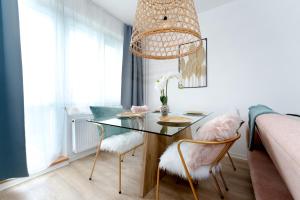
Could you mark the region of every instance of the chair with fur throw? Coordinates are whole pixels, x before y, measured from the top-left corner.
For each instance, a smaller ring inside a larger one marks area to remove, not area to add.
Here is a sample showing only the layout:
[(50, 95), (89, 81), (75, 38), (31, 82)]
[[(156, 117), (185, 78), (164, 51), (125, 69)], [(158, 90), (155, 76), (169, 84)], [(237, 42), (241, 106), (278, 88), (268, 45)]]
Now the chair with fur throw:
[[(143, 145), (144, 139), (143, 133), (139, 131), (131, 131), (125, 128), (113, 127), (96, 123), (95, 124), (99, 129), (99, 143), (98, 143), (95, 157), (90, 175), (89, 180), (92, 180), (93, 173), (96, 165), (97, 160), (101, 150), (114, 153), (118, 155), (118, 166), (119, 174), (118, 172), (119, 183), (118, 187), (119, 191), (119, 194), (121, 194), (121, 187), (122, 163), (124, 158), (126, 154), (132, 152), (132, 156), (134, 156), (135, 150), (139, 147)], [(90, 108), (94, 116), (94, 118), (100, 120), (109, 119), (124, 111), (122, 108), (108, 107), (102, 107), (96, 106), (98, 107), (91, 106)], [(146, 112), (147, 107), (143, 106), (144, 107), (134, 107), (140, 112)], [(139, 124), (138, 126), (142, 126), (138, 118), (135, 122)]]
[(228, 190), (226, 183), (222, 174), (221, 166), (220, 162), (224, 157), (230, 148), (240, 137), (238, 130), (242, 123), (242, 122), (238, 114), (227, 114), (218, 117), (208, 122), (198, 130), (196, 134), (194, 134), (192, 140), (186, 139), (181, 140), (170, 145), (160, 158), (160, 162), (158, 167), (156, 199), (159, 200), (160, 169), (170, 173), (181, 177), (188, 180), (195, 200), (198, 200), (199, 198), (193, 184), (193, 181), (197, 181), (202, 179), (206, 179), (212, 176), (214, 180), (221, 198), (225, 198), (218, 182), (217, 177), (219, 175), (226, 190)]

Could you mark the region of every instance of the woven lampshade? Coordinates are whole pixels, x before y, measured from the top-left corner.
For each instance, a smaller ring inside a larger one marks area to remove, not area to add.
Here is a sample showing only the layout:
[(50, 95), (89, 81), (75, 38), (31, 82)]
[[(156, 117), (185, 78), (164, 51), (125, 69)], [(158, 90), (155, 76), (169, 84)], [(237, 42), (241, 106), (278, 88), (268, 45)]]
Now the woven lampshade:
[[(201, 36), (198, 19), (193, 0), (138, 0), (131, 42), (131, 50), (134, 55), (151, 59), (170, 59), (182, 57), (193, 53), (199, 49), (202, 45)], [(195, 48), (190, 48), (189, 43), (191, 43)]]

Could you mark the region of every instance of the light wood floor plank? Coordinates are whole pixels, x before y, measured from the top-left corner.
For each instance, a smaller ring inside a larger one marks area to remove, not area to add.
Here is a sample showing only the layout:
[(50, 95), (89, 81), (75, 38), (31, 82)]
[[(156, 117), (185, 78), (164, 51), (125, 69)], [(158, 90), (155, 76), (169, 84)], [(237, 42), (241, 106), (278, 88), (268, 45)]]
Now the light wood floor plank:
[[(65, 167), (14, 187), (4, 191), (0, 192), (0, 200), (138, 200), (142, 198), (139, 197), (142, 165), (142, 150), (140, 147), (133, 158), (129, 153), (124, 160), (122, 170), (122, 188), (123, 194), (119, 195), (117, 187), (118, 181), (117, 161), (117, 156), (113, 154), (102, 152), (96, 166), (93, 182), (88, 180), (89, 175), (92, 165), (93, 155), (76, 161)], [(237, 169), (236, 173), (233, 170), (229, 161), (225, 159), (222, 164), (223, 166), (223, 172), (229, 188), (228, 192), (224, 191), (225, 199), (236, 200), (253, 200), (254, 198), (247, 162), (242, 160), (234, 159)], [(162, 178), (160, 192), (161, 199), (170, 200), (194, 200), (187, 182), (170, 175), (167, 175)], [(213, 180), (209, 179), (200, 182), (198, 189), (201, 200), (211, 200), (220, 199), (214, 185)], [(155, 188), (143, 198), (143, 199), (150, 200), (155, 199)]]

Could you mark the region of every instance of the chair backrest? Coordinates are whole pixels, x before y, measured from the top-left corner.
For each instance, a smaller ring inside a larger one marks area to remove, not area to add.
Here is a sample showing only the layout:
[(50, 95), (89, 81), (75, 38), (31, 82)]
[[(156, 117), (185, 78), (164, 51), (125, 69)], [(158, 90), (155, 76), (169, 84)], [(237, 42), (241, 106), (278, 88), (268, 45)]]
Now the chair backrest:
[[(234, 142), (238, 140), (241, 136), (238, 132), (235, 136), (229, 139), (222, 141), (203, 141), (191, 140), (190, 143), (193, 143), (195, 148), (191, 150), (191, 157), (188, 162), (189, 167), (194, 170), (202, 166), (210, 166), (212, 167), (217, 165), (224, 157), (230, 148), (234, 143)], [(203, 147), (199, 147), (200, 144)]]
[(239, 132), (239, 130), (242, 126), (244, 123), (244, 121), (241, 121), (237, 130), (236, 131), (236, 136), (227, 140), (221, 141), (223, 142), (219, 142), (218, 141), (219, 145), (224, 145), (224, 147), (220, 153), (216, 158), (211, 164), (211, 165), (215, 165), (219, 163), (225, 156), (231, 147), (241, 136)]
[(199, 145), (192, 145), (190, 152), (190, 159), (189, 164), (192, 169), (196, 169), (201, 166), (206, 165), (214, 165), (222, 159), (233, 144), (240, 136), (237, 132), (241, 126), (241, 120), (239, 116), (235, 114), (227, 114), (215, 118), (205, 124), (193, 138), (196, 142), (191, 142)]
[(211, 166), (217, 165), (225, 156), (233, 144), (241, 137), (240, 133), (236, 133), (238, 134), (234, 137), (230, 139), (223, 141), (219, 141), (214, 144), (215, 145), (224, 145), (224, 146), (217, 157), (213, 161), (211, 164)]
[[(95, 106), (90, 106), (90, 109), (93, 114), (94, 118), (98, 120), (106, 120), (114, 117), (118, 114), (125, 111), (120, 107), (113, 107)], [(110, 137), (114, 135), (118, 135), (123, 134), (129, 132), (129, 130), (124, 128), (115, 127), (106, 125), (103, 125), (104, 129), (104, 138), (106, 138)]]

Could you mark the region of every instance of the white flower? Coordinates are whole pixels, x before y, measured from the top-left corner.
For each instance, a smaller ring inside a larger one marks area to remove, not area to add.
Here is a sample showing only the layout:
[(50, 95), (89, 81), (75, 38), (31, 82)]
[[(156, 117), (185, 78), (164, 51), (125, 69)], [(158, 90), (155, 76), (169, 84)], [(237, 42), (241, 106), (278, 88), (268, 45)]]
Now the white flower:
[(168, 74), (167, 77), (168, 75), (167, 79), (169, 80), (174, 78), (178, 78), (177, 77), (178, 74)]
[(178, 79), (180, 85), (183, 85), (181, 84), (182, 82), (182, 78), (181, 74), (177, 73), (168, 73), (160, 77), (160, 79), (158, 79), (155, 83), (155, 88), (161, 92), (162, 93), (166, 90), (167, 90), (168, 85), (168, 81), (174, 78)]
[(156, 81), (155, 86), (157, 89), (161, 91), (161, 90), (165, 90), (167, 82), (167, 77), (165, 76), (161, 76), (159, 80)]
[(175, 78), (179, 80), (182, 79), (181, 74), (179, 73), (168, 73), (165, 75), (167, 80), (169, 80)]
[(160, 91), (162, 88), (161, 89), (161, 84), (160, 80), (156, 80), (155, 84), (155, 88)]

